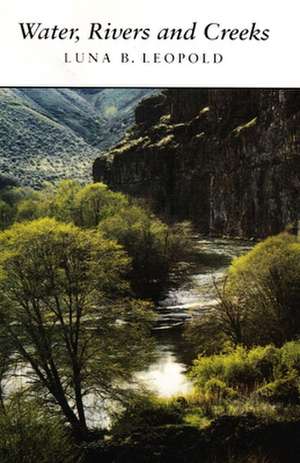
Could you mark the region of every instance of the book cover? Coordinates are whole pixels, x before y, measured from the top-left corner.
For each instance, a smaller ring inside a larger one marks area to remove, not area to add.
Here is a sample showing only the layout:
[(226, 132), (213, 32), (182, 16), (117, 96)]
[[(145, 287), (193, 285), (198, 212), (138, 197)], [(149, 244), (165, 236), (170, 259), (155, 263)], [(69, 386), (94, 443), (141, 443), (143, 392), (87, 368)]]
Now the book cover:
[(113, 0), (102, 5), (95, 0), (42, 3), (32, 0), (23, 3), (13, 0), (0, 4), (0, 425), (0, 461), (4, 463), (103, 462), (297, 463), (300, 456), (300, 181), (299, 132), (300, 113), (299, 62), (297, 56), (299, 6), (293, 1), (272, 5), (255, 0), (246, 5), (234, 0), (186, 3)]

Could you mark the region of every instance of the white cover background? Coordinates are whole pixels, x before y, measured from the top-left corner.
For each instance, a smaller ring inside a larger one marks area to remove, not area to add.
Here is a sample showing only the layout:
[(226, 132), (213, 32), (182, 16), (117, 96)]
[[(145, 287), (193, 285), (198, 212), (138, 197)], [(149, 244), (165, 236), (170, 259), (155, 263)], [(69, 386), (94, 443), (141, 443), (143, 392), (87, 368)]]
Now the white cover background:
[[(247, 1), (235, 0), (42, 0), (0, 0), (0, 86), (140, 86), (157, 87), (184, 86), (229, 87), (233, 86), (260, 87), (299, 87), (300, 0), (253, 0)], [(221, 53), (225, 57), (221, 65), (186, 64), (177, 65), (136, 63), (130, 65), (120, 64), (119, 56), (122, 51), (137, 55), (146, 52)], [(209, 41), (203, 38), (202, 30), (209, 22), (220, 22), (224, 28), (249, 28), (252, 22), (256, 22), (258, 27), (271, 29), (270, 39), (264, 42), (250, 41)], [(59, 25), (69, 27), (81, 27), (81, 39), (79, 43), (55, 40), (23, 40), (18, 22), (41, 22), (48, 26)], [(111, 23), (115, 27), (152, 27), (152, 37), (147, 40), (86, 41), (90, 22)], [(154, 36), (161, 27), (189, 27), (194, 20), (198, 22), (198, 39), (191, 41), (157, 41)], [(109, 64), (64, 64), (64, 52), (86, 52), (111, 53), (113, 62)]]

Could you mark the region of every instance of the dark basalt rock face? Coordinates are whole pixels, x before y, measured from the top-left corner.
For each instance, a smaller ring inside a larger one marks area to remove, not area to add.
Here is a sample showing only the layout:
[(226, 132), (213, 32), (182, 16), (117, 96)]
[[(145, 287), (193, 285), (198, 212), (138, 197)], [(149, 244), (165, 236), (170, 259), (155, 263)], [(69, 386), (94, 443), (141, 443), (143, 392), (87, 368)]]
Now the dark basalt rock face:
[(144, 99), (138, 105), (135, 111), (135, 120), (136, 124), (143, 126), (143, 128), (148, 127), (157, 122), (160, 118), (163, 115), (167, 112), (168, 108), (167, 99), (166, 95), (162, 93), (163, 94), (153, 95)]
[(130, 130), (122, 141), (102, 157), (95, 161), (93, 171), (94, 181), (105, 181), (114, 189), (147, 199), (156, 212), (171, 220), (190, 220), (204, 233), (246, 237), (262, 237), (279, 232), (299, 218), (300, 210), (300, 135), (299, 131), (300, 113), (300, 90), (242, 89), (227, 90), (187, 89), (172, 89), (144, 100), (136, 108), (136, 125)]

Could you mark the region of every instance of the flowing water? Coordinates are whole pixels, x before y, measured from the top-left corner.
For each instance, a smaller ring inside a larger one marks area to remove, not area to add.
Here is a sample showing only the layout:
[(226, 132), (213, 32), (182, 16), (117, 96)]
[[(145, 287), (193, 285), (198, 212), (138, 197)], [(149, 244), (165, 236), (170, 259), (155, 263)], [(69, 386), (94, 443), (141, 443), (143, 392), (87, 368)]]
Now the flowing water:
[(183, 337), (183, 329), (186, 321), (199, 316), (206, 309), (217, 303), (217, 296), (214, 284), (222, 279), (233, 258), (242, 254), (251, 248), (251, 243), (236, 240), (220, 239), (198, 239), (196, 247), (198, 262), (189, 281), (176, 290), (171, 290), (157, 308), (158, 315), (154, 332), (157, 344), (157, 359), (148, 369), (139, 374), (139, 380), (161, 396), (167, 397), (177, 394), (183, 394), (191, 389), (191, 385), (185, 373), (192, 361), (191, 354)]
[[(203, 311), (217, 303), (215, 287), (215, 282), (220, 281), (233, 258), (242, 254), (251, 248), (250, 243), (235, 240), (219, 239), (202, 239), (198, 238), (196, 242), (196, 261), (192, 274), (187, 282), (177, 289), (169, 291), (165, 299), (161, 301), (157, 308), (157, 318), (153, 332), (156, 340), (156, 349), (157, 353), (156, 360), (146, 369), (137, 375), (137, 381), (164, 397), (187, 393), (191, 388), (191, 384), (186, 376), (186, 372), (192, 361), (192, 355), (183, 336), (184, 326), (187, 321), (200, 316)], [(92, 396), (88, 398), (88, 409), (87, 418), (90, 425), (95, 426), (100, 425), (106, 427), (110, 422), (109, 415), (103, 408), (103, 402), (99, 404), (96, 398)], [(24, 373), (26, 373), (26, 366), (13, 372), (6, 386), (8, 391), (14, 390), (25, 384)]]

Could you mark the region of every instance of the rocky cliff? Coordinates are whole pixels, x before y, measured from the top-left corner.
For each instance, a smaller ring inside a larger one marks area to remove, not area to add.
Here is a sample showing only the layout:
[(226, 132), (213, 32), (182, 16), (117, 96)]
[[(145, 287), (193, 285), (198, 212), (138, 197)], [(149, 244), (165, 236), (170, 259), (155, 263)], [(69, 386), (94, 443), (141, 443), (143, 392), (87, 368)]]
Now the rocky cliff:
[(168, 90), (141, 101), (136, 110), (136, 123), (119, 144), (95, 161), (93, 171), (94, 180), (107, 182), (113, 188), (137, 196), (145, 197), (151, 204), (155, 211), (169, 218), (178, 220), (189, 219), (204, 233), (251, 237), (261, 237), (278, 232), (300, 217), (300, 136), (299, 132), (300, 112), (300, 90), (238, 89), (230, 90), (174, 89)]

